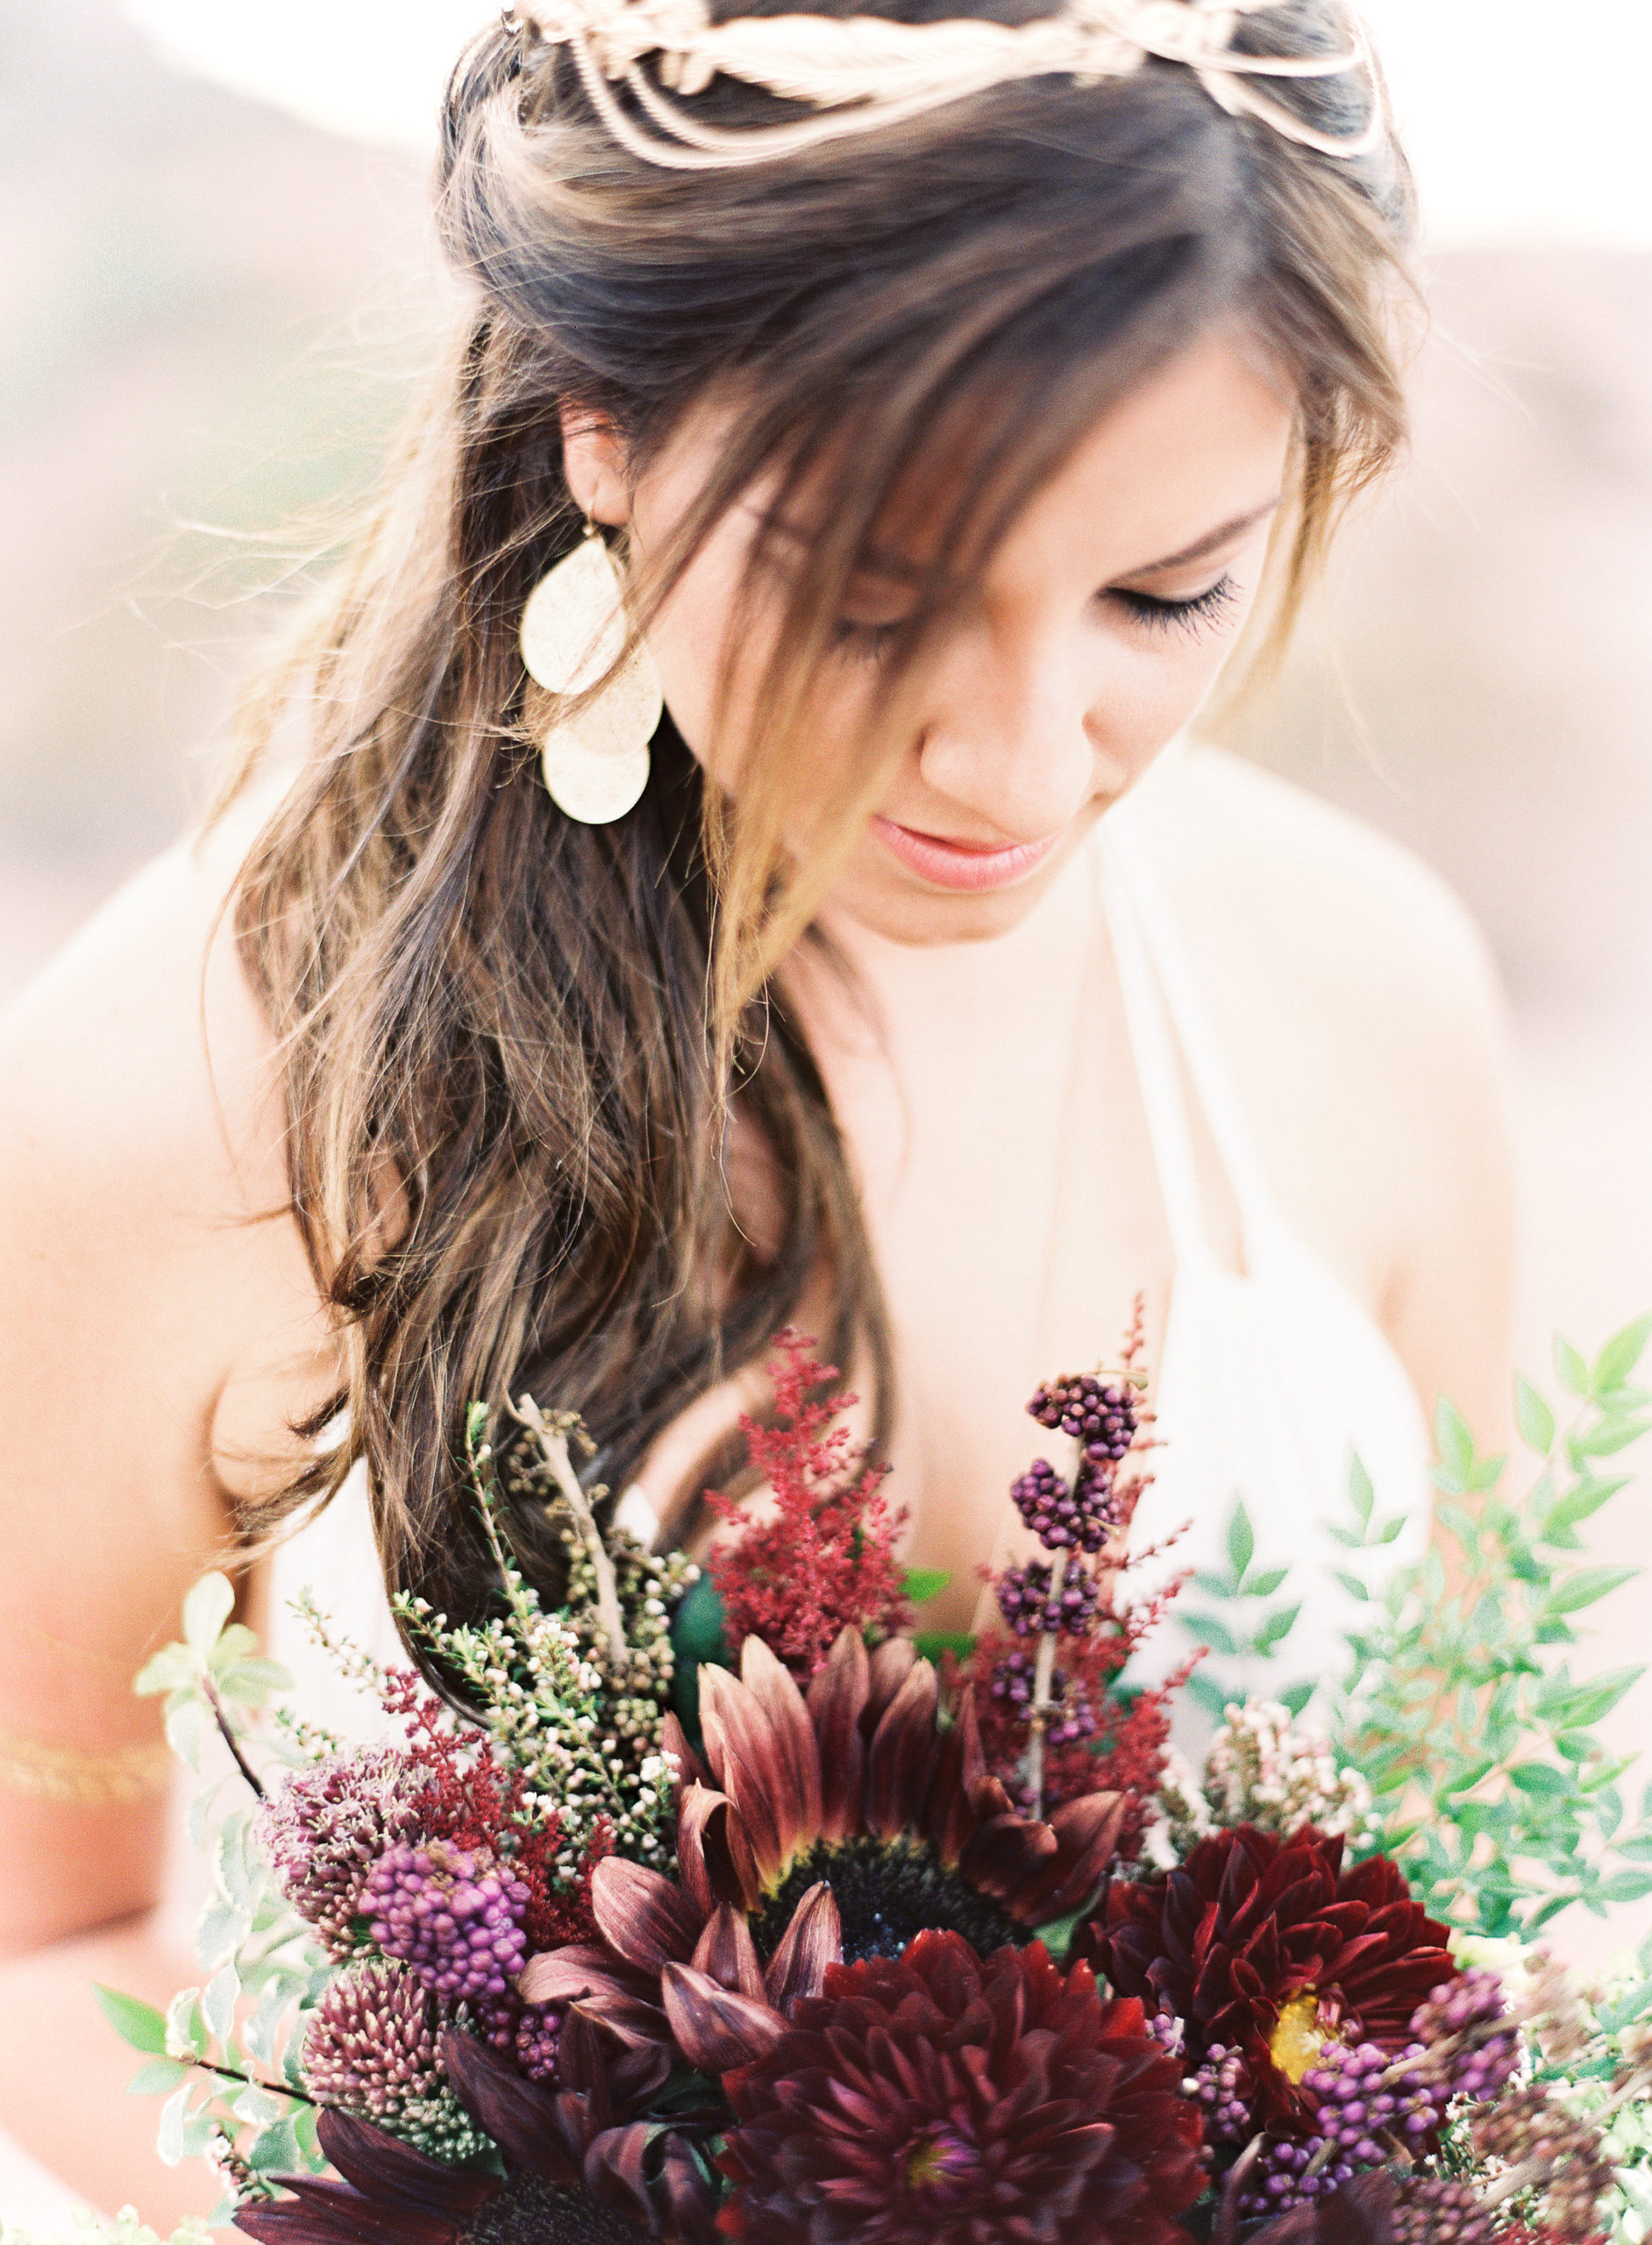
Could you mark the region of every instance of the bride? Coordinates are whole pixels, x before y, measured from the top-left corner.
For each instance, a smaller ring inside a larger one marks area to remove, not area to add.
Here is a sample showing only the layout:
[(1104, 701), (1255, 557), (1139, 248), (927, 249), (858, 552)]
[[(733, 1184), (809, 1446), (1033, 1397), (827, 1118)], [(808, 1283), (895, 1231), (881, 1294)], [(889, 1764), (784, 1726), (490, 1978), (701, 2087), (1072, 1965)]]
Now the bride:
[(1447, 1392), (1488, 1442), (1504, 1424), (1510, 1218), (1496, 999), (1480, 939), (1428, 874), (1365, 831), (1213, 747), (1193, 729), (1214, 687), (1280, 645), (1346, 503), (1390, 467), (1404, 435), (1394, 340), (1409, 190), (1367, 61), (1335, 0), (1219, 11), (1177, 0), (959, 22), (957, 0), (902, 7), (901, 26), (775, 19), (614, 4), (575, 16), (520, 7), (465, 55), (449, 90), (438, 213), (461, 297), (453, 342), (351, 559), (249, 706), (244, 765), (217, 815), (118, 896), (10, 1015), (0, 1039), (0, 1514), (5, 1538), (0, 1661), (0, 2109), (18, 2137), (93, 2199), (172, 2213), (194, 2178), (137, 2184), (152, 2112), (118, 2098), (124, 2056), (90, 2014), (93, 1978), (161, 1998), (190, 1974), (167, 1946), (154, 1715), (128, 1688), (202, 1567), (311, 1515), (248, 1579), (252, 1604), (302, 1578), (356, 1635), (388, 1628), (387, 1581), (459, 1614), (486, 1597), (487, 1571), (452, 1471), (466, 1403), (523, 1392), (581, 1412), (599, 1447), (592, 1472), (662, 1539), (688, 1540), (778, 1327), (801, 1323), (851, 1376), (909, 1509), (909, 1558), (951, 1575), (935, 1624), (967, 1628), (1034, 1436), (1022, 1408), (1041, 1377), (1110, 1356), (1142, 1292), (1160, 1424), (1157, 1517), (1210, 1554), (1236, 1492), (1303, 1599), (1293, 1673), (1322, 1667), (1337, 1621), (1320, 1530), (1358, 1452), (1386, 1505), (1426, 1535), (1426, 1408)]

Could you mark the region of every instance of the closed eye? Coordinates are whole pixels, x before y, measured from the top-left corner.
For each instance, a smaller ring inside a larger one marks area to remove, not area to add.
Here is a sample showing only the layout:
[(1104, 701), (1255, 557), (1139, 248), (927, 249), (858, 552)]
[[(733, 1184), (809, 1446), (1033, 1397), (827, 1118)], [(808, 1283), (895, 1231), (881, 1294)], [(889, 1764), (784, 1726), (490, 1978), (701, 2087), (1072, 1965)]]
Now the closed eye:
[(1161, 631), (1179, 629), (1195, 633), (1219, 620), (1238, 600), (1240, 590), (1230, 574), (1225, 574), (1204, 593), (1184, 599), (1171, 599), (1123, 588), (1113, 588), (1108, 596), (1122, 603), (1127, 612), (1145, 628)]

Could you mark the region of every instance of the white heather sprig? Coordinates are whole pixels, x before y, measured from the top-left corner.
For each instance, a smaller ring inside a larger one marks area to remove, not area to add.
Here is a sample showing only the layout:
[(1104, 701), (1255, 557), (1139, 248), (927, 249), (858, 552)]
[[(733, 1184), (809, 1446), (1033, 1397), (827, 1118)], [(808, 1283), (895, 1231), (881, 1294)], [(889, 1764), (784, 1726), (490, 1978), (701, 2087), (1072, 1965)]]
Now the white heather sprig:
[(1297, 1727), (1288, 1709), (1278, 1702), (1250, 1699), (1228, 1706), (1225, 1724), (1215, 1732), (1207, 1759), (1201, 1792), (1212, 1822), (1224, 1828), (1247, 1823), (1287, 1837), (1307, 1825), (1357, 1844), (1377, 1835), (1371, 1788), (1358, 1771), (1338, 1765), (1328, 1740), (1321, 1733)]

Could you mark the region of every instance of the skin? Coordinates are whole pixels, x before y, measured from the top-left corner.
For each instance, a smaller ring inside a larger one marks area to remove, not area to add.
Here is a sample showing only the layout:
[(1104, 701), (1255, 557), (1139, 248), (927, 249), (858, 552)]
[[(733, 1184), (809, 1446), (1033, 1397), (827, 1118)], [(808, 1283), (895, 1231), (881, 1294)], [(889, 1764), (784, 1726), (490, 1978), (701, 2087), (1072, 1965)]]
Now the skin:
[[(1501, 1441), (1506, 1391), (1511, 1187), (1499, 1066), (1500, 1009), (1481, 941), (1431, 875), (1353, 823), (1213, 750), (1158, 764), (1214, 684), (1254, 595), (1289, 442), (1291, 399), (1264, 357), (1235, 333), (1205, 338), (1104, 418), (1009, 531), (975, 603), (953, 618), (878, 810), (899, 826), (971, 845), (1050, 845), (1015, 884), (966, 895), (915, 873), (874, 821), (858, 839), (822, 915), (860, 978), (861, 1004), (796, 964), (789, 969), (857, 1167), (894, 1321), (903, 1401), (894, 1457), (915, 1563), (954, 1571), (949, 1623), (970, 1617), (974, 1570), (997, 1545), (1008, 1482), (1029, 1455), (1023, 1400), (1039, 1375), (1108, 1348), (1143, 1289), (1156, 1351), (1172, 1271), (1110, 961), (1099, 935), (1087, 842), (1112, 802), (1133, 791), (1285, 1214), (1392, 1336), (1425, 1402), (1449, 1392), (1488, 1443)], [(283, 1199), (279, 1088), (267, 1037), (216, 916), (268, 802), (249, 802), (204, 845), (181, 845), (114, 902), (0, 1026), (0, 1725), (34, 1739), (90, 1749), (153, 1737), (155, 1714), (126, 1688), (146, 1653), (174, 1634), (182, 1591), (221, 1551), (231, 1500), (278, 1468), (283, 1429), (331, 1387), (329, 1331)], [(0, 1792), (0, 2110), (23, 2142), (106, 2207), (132, 2198), (158, 2223), (211, 2196), (203, 2177), (153, 2163), (153, 2107), (117, 2094), (130, 2066), (84, 1993), (91, 1976), (161, 1999), (196, 1975), (153, 1913), (164, 1888), (157, 1807), (59, 1807)], [(707, 754), (717, 650), (761, 508), (758, 494), (702, 552), (650, 636), (672, 710), (692, 748)], [(571, 418), (567, 450), (573, 495), (604, 522), (628, 522), (643, 565), (702, 475), (717, 417), (694, 416), (639, 481), (602, 424)], [(822, 772), (846, 749), (879, 671), (851, 639), (818, 707)], [(714, 1394), (660, 1443), (643, 1478), (661, 1508), (735, 1396)], [(1186, 599), (1228, 575), (1235, 597), (1196, 626), (1145, 620), (1127, 595)], [(908, 592), (898, 574), (857, 585), (847, 625), (895, 622)], [(1236, 1259), (1234, 1213), (1204, 1148), (1214, 1235)], [(1224, 530), (1195, 561), (1151, 567)], [(808, 849), (808, 799), (791, 839)]]

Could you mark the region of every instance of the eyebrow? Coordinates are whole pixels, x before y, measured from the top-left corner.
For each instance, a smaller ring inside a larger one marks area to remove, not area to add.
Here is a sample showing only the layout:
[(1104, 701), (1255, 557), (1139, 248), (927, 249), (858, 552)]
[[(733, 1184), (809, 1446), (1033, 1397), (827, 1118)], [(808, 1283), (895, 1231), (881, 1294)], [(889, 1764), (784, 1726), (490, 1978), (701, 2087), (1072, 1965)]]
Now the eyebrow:
[(1255, 509), (1221, 524), (1186, 547), (1172, 554), (1120, 574), (1119, 582), (1136, 577), (1160, 574), (1201, 560), (1276, 511), (1283, 502), (1281, 494)]

